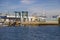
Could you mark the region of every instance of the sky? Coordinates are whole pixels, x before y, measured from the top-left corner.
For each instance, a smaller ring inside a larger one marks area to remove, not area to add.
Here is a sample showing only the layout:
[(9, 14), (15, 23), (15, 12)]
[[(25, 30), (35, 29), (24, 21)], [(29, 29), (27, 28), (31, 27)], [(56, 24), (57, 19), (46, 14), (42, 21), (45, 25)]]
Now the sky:
[[(47, 16), (56, 15), (60, 15), (60, 0), (0, 0), (0, 13), (8, 13), (8, 12), (12, 14), (14, 14), (11, 12), (17, 11), (21, 11), (19, 12), (24, 11), (28, 11), (29, 13), (29, 15), (39, 15), (43, 15), (44, 12)], [(36, 14), (36, 13), (37, 13), (38, 14)]]

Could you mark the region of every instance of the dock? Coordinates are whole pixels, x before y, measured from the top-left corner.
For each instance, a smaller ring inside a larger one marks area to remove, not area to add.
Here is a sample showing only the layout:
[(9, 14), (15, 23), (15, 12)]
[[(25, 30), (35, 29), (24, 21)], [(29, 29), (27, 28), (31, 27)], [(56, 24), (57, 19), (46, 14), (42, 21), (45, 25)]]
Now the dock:
[(33, 26), (44, 25), (59, 25), (58, 21), (47, 21), (45, 22), (6, 22), (1, 25), (4, 26), (24, 26), (22, 25), (27, 26), (31, 26), (29, 25)]
[(46, 22), (14, 22), (9, 24), (9, 23), (6, 25), (12, 25), (10, 26), (14, 25), (12, 26), (17, 25), (15, 26), (24, 25), (58, 25), (58, 22), (56, 21), (48, 21)]
[(23, 22), (20, 24), (27, 25), (58, 25), (58, 22), (54, 21), (48, 21), (46, 22)]

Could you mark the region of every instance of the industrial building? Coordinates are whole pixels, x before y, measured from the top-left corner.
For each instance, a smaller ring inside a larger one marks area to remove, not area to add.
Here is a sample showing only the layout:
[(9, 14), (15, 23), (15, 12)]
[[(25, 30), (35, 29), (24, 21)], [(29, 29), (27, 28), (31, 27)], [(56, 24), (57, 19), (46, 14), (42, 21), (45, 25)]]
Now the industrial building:
[(36, 16), (28, 16), (28, 11), (16, 12), (15, 10), (15, 15), (14, 16), (12, 15), (0, 16), (0, 23), (3, 23), (8, 24), (10, 22), (11, 23), (16, 22), (20, 23), (25, 22), (45, 22), (46, 20), (46, 18), (39, 16), (40, 17)]

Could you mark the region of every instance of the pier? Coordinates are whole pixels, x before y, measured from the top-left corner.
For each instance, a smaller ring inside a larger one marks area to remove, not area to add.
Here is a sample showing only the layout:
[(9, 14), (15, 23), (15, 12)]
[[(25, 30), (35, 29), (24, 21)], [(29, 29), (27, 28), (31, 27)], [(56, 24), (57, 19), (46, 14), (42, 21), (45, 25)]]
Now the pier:
[(59, 23), (57, 22), (48, 21), (46, 22), (23, 22), (20, 24), (32, 25), (57, 25)]
[(10, 22), (5, 25), (12, 26), (16, 26), (27, 25), (58, 25), (58, 22), (56, 21), (49, 21), (45, 22)]

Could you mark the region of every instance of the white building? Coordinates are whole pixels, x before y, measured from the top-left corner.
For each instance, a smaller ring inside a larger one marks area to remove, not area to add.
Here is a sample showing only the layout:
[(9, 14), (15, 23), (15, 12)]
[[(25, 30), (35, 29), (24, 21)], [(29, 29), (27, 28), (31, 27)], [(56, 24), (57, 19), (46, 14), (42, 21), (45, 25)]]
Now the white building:
[(5, 19), (0, 19), (2, 21), (10, 22), (8, 21), (14, 22), (15, 20), (23, 22), (45, 22), (46, 20), (47, 19), (43, 17), (39, 17), (31, 16), (26, 17), (25, 15), (24, 17), (20, 16), (22, 17), (18, 16), (7, 15), (7, 18)]
[[(34, 22), (40, 20), (36, 17), (31, 16), (25, 17), (27, 16), (23, 17), (21, 15), (21, 21), (24, 22), (29, 21), (30, 22)], [(7, 16), (7, 18), (15, 18), (15, 16)], [(9, 21), (9, 19), (6, 19), (6, 21)], [(17, 18), (20, 18), (18, 15)]]

